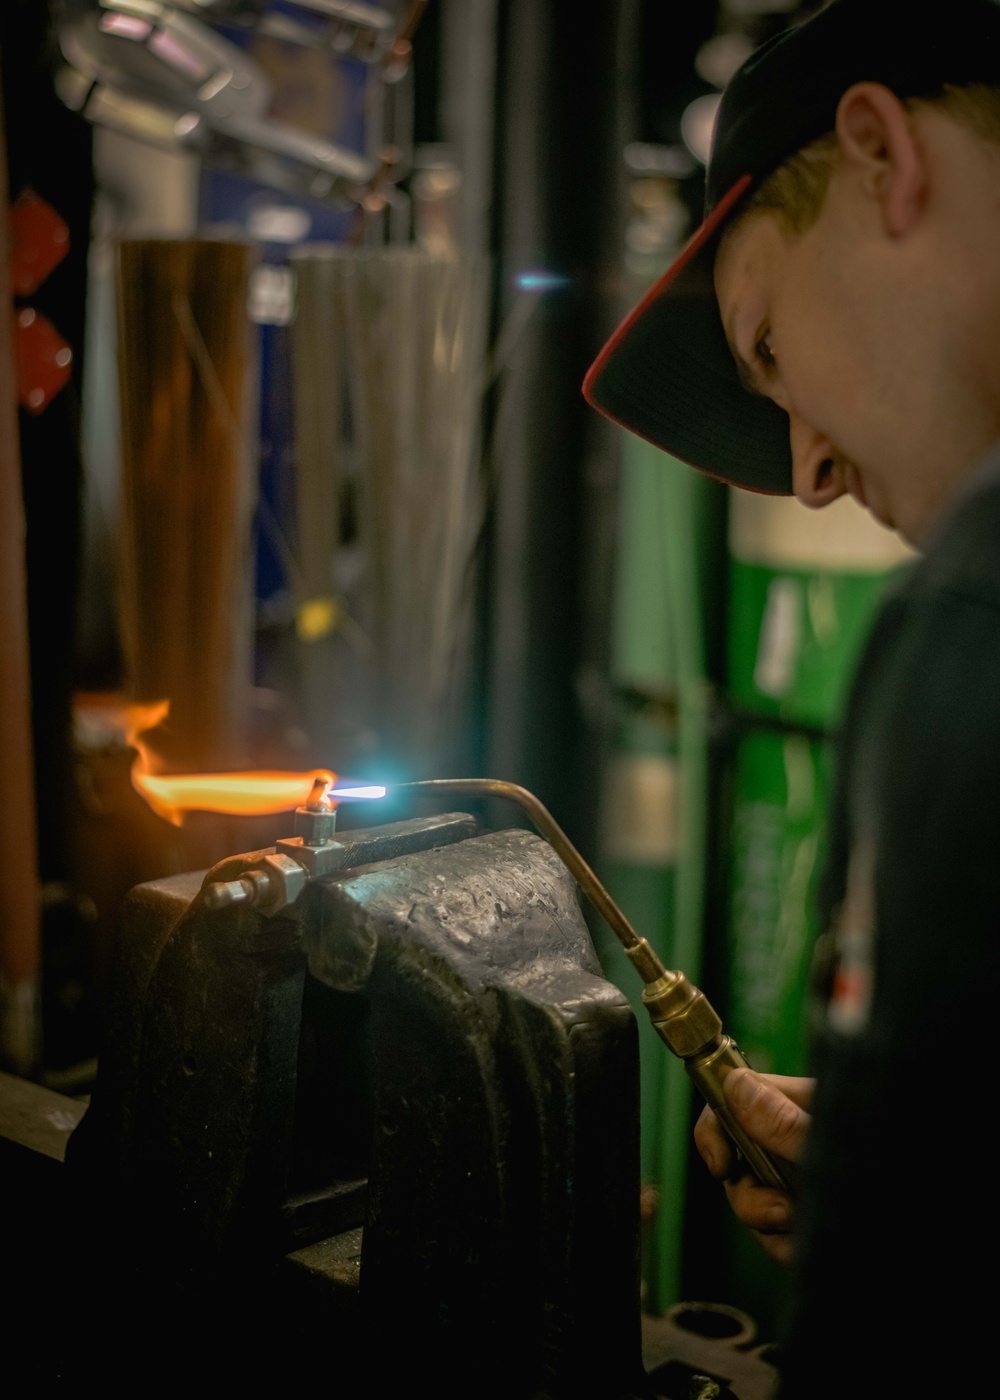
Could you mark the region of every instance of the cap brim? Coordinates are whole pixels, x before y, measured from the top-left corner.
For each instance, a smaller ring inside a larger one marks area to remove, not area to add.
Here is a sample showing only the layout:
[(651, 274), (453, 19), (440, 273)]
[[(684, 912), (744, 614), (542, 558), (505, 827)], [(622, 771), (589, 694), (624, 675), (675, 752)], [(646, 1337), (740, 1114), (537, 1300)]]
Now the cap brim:
[(588, 372), (583, 389), (587, 401), (604, 415), (677, 458), (714, 477), (754, 491), (771, 494), (792, 494), (792, 469), (787, 415), (768, 399), (749, 392), (740, 381), (724, 332), (713, 285), (713, 267), (719, 233), (752, 181), (748, 174), (731, 186), (673, 264), (615, 331)]

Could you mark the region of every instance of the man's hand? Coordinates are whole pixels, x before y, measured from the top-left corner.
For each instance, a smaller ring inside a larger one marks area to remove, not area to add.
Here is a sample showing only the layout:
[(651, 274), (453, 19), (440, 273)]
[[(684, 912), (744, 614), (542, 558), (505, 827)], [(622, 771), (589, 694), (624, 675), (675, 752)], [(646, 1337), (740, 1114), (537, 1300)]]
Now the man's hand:
[[(710, 1108), (703, 1109), (694, 1131), (695, 1142), (712, 1175), (724, 1182), (729, 1202), (738, 1219), (751, 1230), (767, 1253), (782, 1264), (789, 1264), (793, 1253), (794, 1199), (784, 1192), (760, 1185), (738, 1160), (733, 1145)], [(801, 1161), (810, 1118), (808, 1111), (815, 1083), (811, 1079), (759, 1074), (742, 1068), (727, 1075), (724, 1088), (732, 1110), (750, 1136), (771, 1154), (797, 1165)]]

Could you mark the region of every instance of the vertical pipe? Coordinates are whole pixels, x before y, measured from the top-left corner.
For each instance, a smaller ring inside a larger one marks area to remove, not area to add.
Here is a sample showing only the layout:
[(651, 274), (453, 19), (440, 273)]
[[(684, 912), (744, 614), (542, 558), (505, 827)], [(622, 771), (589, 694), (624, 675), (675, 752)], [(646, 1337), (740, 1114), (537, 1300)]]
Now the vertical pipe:
[[(677, 808), (678, 844), (669, 960), (696, 982), (701, 980), (706, 913), (710, 762), (709, 742), (710, 656), (714, 617), (713, 572), (721, 551), (720, 508), (724, 500), (719, 487), (664, 454), (655, 452), (660, 481), (665, 578), (677, 697)], [(683, 1253), (691, 1122), (691, 1087), (680, 1063), (666, 1056), (659, 1069), (654, 1158), (660, 1197), (647, 1280), (649, 1309), (658, 1313), (682, 1296), (685, 1272)]]
[(0, 1064), (23, 1075), (37, 1068), (39, 1057), (38, 986), (40, 943), (35, 796), (32, 751), (25, 561), (25, 526), (14, 388), (16, 381), (13, 357), (9, 251), (6, 141), (0, 100), (0, 533), (0, 655), (4, 659), (0, 669), (0, 845), (11, 873), (4, 883), (0, 917)]
[(454, 149), (461, 176), (460, 205), (460, 247), (469, 254), (489, 253), (493, 197), (493, 169), (496, 79), (496, 49), (499, 0), (444, 0), (442, 15), (442, 74), (440, 104), (440, 124), (445, 141)]
[(577, 695), (587, 644), (590, 559), (585, 551), (593, 542), (594, 479), (604, 471), (599, 429), (579, 393), (584, 372), (612, 326), (616, 311), (623, 173), (620, 157), (620, 35), (632, 5), (598, 7), (593, 13), (547, 0), (505, 0), (499, 12), (497, 225), (501, 318), (515, 301), (517, 273), (541, 270), (554, 276), (554, 289), (544, 293), (504, 378), (496, 408), (496, 491), (490, 543), (489, 769), (526, 784), (561, 814), (578, 841), (593, 804), (581, 772), (590, 759)]

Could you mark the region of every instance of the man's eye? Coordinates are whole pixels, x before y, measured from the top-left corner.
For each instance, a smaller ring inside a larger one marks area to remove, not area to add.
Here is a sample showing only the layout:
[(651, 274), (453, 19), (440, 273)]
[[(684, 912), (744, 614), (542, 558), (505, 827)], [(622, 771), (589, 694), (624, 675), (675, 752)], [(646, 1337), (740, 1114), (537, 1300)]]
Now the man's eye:
[(767, 336), (763, 336), (757, 342), (755, 346), (755, 354), (762, 365), (768, 370), (774, 370), (776, 363), (775, 357)]

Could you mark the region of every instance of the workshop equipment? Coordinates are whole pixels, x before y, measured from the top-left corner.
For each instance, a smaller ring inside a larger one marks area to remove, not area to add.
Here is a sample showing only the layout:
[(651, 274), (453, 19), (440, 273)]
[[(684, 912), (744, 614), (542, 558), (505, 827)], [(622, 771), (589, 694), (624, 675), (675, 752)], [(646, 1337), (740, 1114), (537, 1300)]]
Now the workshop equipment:
[(169, 149), (194, 151), (209, 165), (238, 170), (272, 187), (345, 206), (360, 201), (377, 169), (374, 161), (311, 133), (270, 118), (271, 83), (252, 55), (201, 20), (159, 0), (63, 0), (59, 7), (58, 39), (66, 65), (55, 76), (60, 99), (90, 121)]
[[(790, 1190), (788, 1166), (771, 1157), (744, 1130), (731, 1111), (722, 1086), (733, 1069), (750, 1067), (735, 1042), (723, 1032), (721, 1020), (702, 992), (682, 972), (668, 970), (647, 940), (637, 934), (598, 878), (538, 798), (520, 786), (500, 779), (435, 779), (394, 786), (392, 793), (430, 796), (452, 794), (505, 798), (518, 804), (562, 860), (597, 911), (616, 934), (645, 984), (642, 1001), (658, 1034), (671, 1051), (684, 1062), (685, 1069), (730, 1136), (750, 1171), (765, 1185)], [(206, 890), (205, 900), (214, 909), (242, 903), (268, 914), (278, 913), (297, 899), (308, 881), (343, 868), (340, 843), (335, 840), (336, 801), (369, 800), (385, 797), (389, 790), (381, 787), (324, 790), (326, 784), (317, 779), (308, 805), (298, 809), (296, 836), (278, 842), (275, 854), (266, 854), (239, 877), (220, 881)]]
[[(825, 862), (826, 821), (834, 788), (834, 741), (857, 660), (881, 598), (894, 573), (913, 557), (910, 548), (849, 496), (816, 513), (791, 497), (771, 497), (730, 488), (727, 568), (727, 627), (725, 780), (728, 881), (726, 919), (717, 953), (728, 1025), (756, 1066), (766, 1072), (800, 1076), (808, 1071), (810, 1026), (808, 995), (819, 921), (818, 891)], [(736, 1294), (763, 1323), (781, 1316), (774, 1302), (784, 1276), (735, 1221), (727, 1229), (728, 1273)]]
[(641, 996), (653, 1026), (668, 1048), (683, 1062), (689, 1078), (712, 1108), (748, 1168), (762, 1184), (788, 1191), (791, 1185), (788, 1166), (766, 1152), (745, 1131), (728, 1106), (723, 1087), (725, 1079), (734, 1069), (750, 1067), (735, 1041), (723, 1032), (720, 1018), (701, 991), (680, 971), (669, 971), (646, 939), (638, 935), (600, 881), (541, 802), (534, 795), (512, 783), (490, 779), (445, 779), (397, 786), (393, 791), (457, 793), (501, 796), (517, 803), (527, 814), (538, 831), (551, 843), (599, 914), (618, 937), (627, 955), (646, 985)]
[[(536, 798), (518, 795), (549, 840), (523, 830), (480, 832), (471, 816), (454, 812), (337, 833), (335, 802), (379, 795), (384, 789), (333, 789), (321, 777), (295, 819), (295, 833), (271, 850), (230, 858), (208, 872), (158, 881), (133, 890), (123, 909), (105, 1045), (90, 1109), (70, 1139), (67, 1159), (79, 1212), (98, 1235), (89, 1251), (113, 1285), (97, 1333), (145, 1337), (169, 1371), (296, 1381), (325, 1375), (332, 1358), (352, 1357), (372, 1395), (433, 1383), (435, 1394), (515, 1397), (690, 1395), (694, 1376), (715, 1377), (713, 1394), (766, 1400), (776, 1376), (767, 1364), (670, 1318), (652, 1321), (640, 1346), (637, 1044), (634, 1017), (622, 993), (604, 980), (577, 903), (575, 876), (613, 919), (616, 910)], [(706, 1014), (695, 993), (677, 1018), (668, 1004), (684, 980), (668, 973), (654, 980), (652, 1005), (677, 1027)], [(510, 784), (411, 784), (415, 795), (454, 790), (512, 796)], [(632, 934), (633, 959), (649, 975), (658, 968), (647, 945)]]
[[(636, 1029), (625, 999), (601, 977), (567, 869), (548, 844), (524, 830), (478, 835), (471, 817), (453, 814), (345, 833), (331, 846), (315, 828), (307, 852), (321, 878), (313, 879), (283, 851), (233, 858), (208, 874), (162, 880), (133, 890), (123, 910), (107, 1041), (90, 1110), (71, 1142), (70, 1164), (124, 1235), (140, 1220), (159, 1269), (180, 1277), (234, 1259), (236, 1272), (296, 1255), (296, 1267), (332, 1290), (352, 1247), (362, 1315), (350, 1327), (387, 1325), (407, 1376), (484, 1370), (508, 1396), (594, 1381), (601, 1395), (627, 1395), (639, 1375)], [(260, 910), (243, 901), (213, 908), (212, 889), (260, 870), (284, 893)]]

